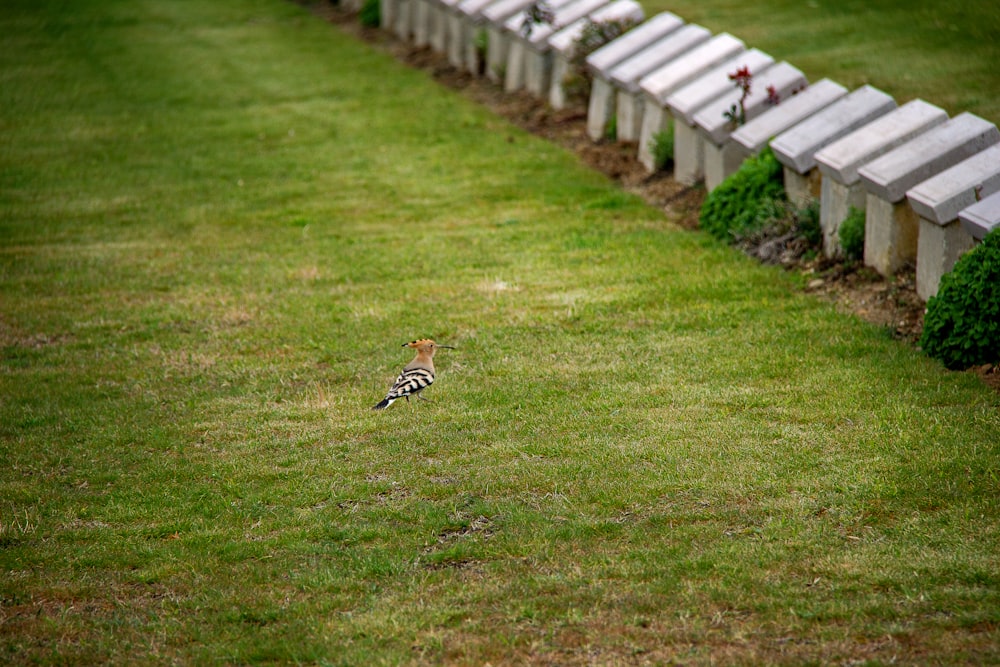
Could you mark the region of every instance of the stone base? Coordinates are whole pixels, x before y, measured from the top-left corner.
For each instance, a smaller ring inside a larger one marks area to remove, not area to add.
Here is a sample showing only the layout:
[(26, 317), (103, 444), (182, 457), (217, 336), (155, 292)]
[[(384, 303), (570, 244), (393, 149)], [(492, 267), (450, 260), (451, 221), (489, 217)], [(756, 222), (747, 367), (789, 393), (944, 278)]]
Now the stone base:
[(430, 7), (430, 35), (429, 39), (431, 48), (436, 53), (443, 54), (446, 49), (448, 30), (447, 20), (448, 14), (442, 5), (432, 4)]
[(563, 54), (555, 53), (552, 58), (551, 81), (548, 98), (549, 102), (553, 109), (560, 110), (566, 107), (567, 103), (567, 97), (563, 85), (564, 80), (569, 70), (569, 62)]
[(864, 211), (865, 205), (865, 191), (859, 180), (850, 186), (839, 183), (828, 175), (822, 177), (820, 208), (820, 222), (823, 233), (823, 244), (824, 254), (830, 258), (838, 258), (843, 256), (843, 250), (840, 244), (839, 235), (840, 226), (847, 217), (851, 207)]
[(484, 26), (471, 23), (466, 23), (463, 29), (464, 39), (463, 49), (464, 47), (465, 68), (474, 76), (481, 76), (488, 72), (487, 60), (488, 56), (488, 50), (482, 51), (477, 44), (486, 42), (488, 48), (489, 30)]
[(869, 193), (866, 197), (866, 212), (864, 262), (884, 276), (891, 276), (906, 264), (913, 263), (916, 259), (918, 233), (919, 235), (918, 217), (905, 199), (898, 203), (893, 204)]
[(617, 140), (621, 142), (634, 142), (638, 141), (641, 128), (643, 105), (642, 95), (638, 93), (633, 94), (620, 90), (617, 95), (616, 114)]
[(709, 141), (704, 141), (704, 174), (706, 191), (710, 192), (720, 185), (724, 179), (737, 171), (745, 159), (746, 153), (739, 145), (732, 141), (728, 141), (720, 147)]
[(607, 81), (596, 76), (592, 82), (588, 107), (587, 126), (587, 134), (595, 143), (603, 139), (609, 123), (614, 113), (616, 97), (616, 89)]
[(400, 39), (409, 40), (411, 35), (411, 18), (412, 8), (415, 0), (398, 0), (394, 32)]
[(538, 52), (526, 47), (524, 65), (524, 87), (536, 97), (545, 98), (549, 91), (551, 81), (552, 61), (552, 51)]
[(674, 177), (677, 182), (687, 185), (693, 185), (704, 178), (705, 152), (705, 142), (701, 135), (696, 130), (681, 119), (674, 117)]
[(447, 34), (446, 40), (447, 42), (447, 53), (449, 64), (460, 70), (466, 67), (464, 50), (466, 42), (465, 29), (466, 23), (462, 18), (455, 14), (447, 12), (444, 21)]
[(996, 229), (1000, 228), (1000, 192), (988, 196), (960, 211), (958, 218), (963, 228), (974, 240), (981, 241)]
[(429, 42), (430, 25), (430, 9), (429, 0), (410, 0), (412, 7), (412, 14), (413, 24), (412, 29), (414, 46), (421, 47), (427, 46)]
[(487, 29), (487, 42), (486, 75), (490, 80), (499, 83), (504, 81), (507, 65), (509, 42), (507, 35), (499, 29), (491, 25)]
[(784, 186), (788, 200), (795, 205), (801, 207), (807, 206), (812, 200), (821, 198), (821, 174), (817, 168), (810, 169), (806, 174), (800, 174), (796, 171), (785, 166), (783, 170)]
[(650, 173), (656, 171), (655, 157), (653, 153), (652, 144), (654, 138), (658, 133), (669, 130), (672, 117), (667, 111), (650, 99), (645, 99), (644, 108), (638, 142), (638, 159)]
[(394, 30), (396, 22), (399, 2), (399, 0), (380, 0), (380, 27), (385, 30)]
[(957, 220), (945, 226), (940, 225), (919, 217), (919, 230), (916, 266), (916, 290), (919, 297), (926, 301), (937, 293), (942, 276), (950, 272), (960, 257), (974, 246), (974, 239), (965, 231)]
[(519, 90), (525, 86), (525, 74), (527, 55), (527, 49), (525, 43), (519, 39), (511, 39), (507, 51), (507, 59), (503, 82), (505, 92), (511, 93)]

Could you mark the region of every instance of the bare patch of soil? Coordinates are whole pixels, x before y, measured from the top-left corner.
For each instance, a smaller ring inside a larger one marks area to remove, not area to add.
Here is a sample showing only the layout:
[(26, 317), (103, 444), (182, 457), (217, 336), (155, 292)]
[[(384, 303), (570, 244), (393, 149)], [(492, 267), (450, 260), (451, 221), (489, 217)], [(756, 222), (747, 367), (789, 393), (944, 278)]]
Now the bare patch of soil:
[[(704, 187), (679, 184), (668, 171), (649, 174), (636, 157), (637, 145), (610, 141), (593, 142), (586, 133), (586, 102), (579, 101), (563, 110), (554, 110), (548, 104), (525, 92), (506, 93), (500, 84), (453, 67), (444, 55), (427, 48), (418, 48), (387, 31), (361, 27), (356, 14), (342, 10), (326, 1), (310, 5), (314, 12), (360, 39), (379, 46), (412, 67), (426, 71), (439, 83), (454, 89), (525, 130), (554, 142), (573, 152), (586, 164), (620, 183), (625, 190), (643, 197), (648, 203), (661, 209), (671, 221), (686, 229), (698, 228), (698, 216), (705, 194)], [(862, 265), (821, 259), (809, 259), (810, 255), (797, 239), (789, 234), (787, 237), (762, 238), (743, 250), (764, 261), (783, 265), (787, 270), (798, 271), (809, 277), (807, 290), (831, 301), (869, 322), (889, 329), (896, 338), (916, 346), (922, 330), (925, 305), (915, 292), (915, 276), (911, 268), (888, 280)], [(974, 369), (986, 384), (1000, 391), (1000, 366), (993, 365)]]

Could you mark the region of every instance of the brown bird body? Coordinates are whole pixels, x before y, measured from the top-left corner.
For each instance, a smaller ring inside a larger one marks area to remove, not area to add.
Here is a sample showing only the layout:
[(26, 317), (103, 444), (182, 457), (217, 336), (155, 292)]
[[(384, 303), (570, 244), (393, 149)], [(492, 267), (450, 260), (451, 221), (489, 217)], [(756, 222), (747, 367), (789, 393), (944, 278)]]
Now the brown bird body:
[(433, 362), (433, 357), (436, 350), (440, 348), (454, 349), (450, 346), (439, 345), (430, 339), (419, 339), (401, 346), (413, 348), (417, 351), (415, 358), (407, 364), (383, 400), (374, 406), (373, 410), (387, 409), (396, 399), (406, 398), (408, 402), (411, 395), (424, 398), (418, 394), (435, 380), (435, 370)]

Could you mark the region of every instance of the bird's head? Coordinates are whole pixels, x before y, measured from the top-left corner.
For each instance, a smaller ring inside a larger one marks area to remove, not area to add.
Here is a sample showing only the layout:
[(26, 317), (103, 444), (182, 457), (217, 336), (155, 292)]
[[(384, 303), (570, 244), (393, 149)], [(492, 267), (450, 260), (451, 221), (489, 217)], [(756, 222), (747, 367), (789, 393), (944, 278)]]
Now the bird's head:
[(408, 347), (416, 349), (419, 352), (428, 354), (433, 356), (435, 350), (440, 348), (455, 349), (451, 346), (441, 345), (430, 339), (420, 339), (403, 344), (402, 347)]

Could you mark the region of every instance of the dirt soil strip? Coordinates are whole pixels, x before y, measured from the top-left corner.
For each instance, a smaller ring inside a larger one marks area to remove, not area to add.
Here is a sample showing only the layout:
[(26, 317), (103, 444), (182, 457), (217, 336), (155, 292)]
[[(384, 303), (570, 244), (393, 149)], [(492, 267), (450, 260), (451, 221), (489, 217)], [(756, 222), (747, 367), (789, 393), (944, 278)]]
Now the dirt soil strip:
[[(622, 143), (604, 140), (595, 144), (586, 133), (586, 101), (578, 100), (558, 112), (527, 92), (507, 93), (499, 84), (453, 67), (445, 55), (436, 53), (428, 47), (417, 48), (389, 31), (361, 26), (356, 13), (344, 10), (330, 2), (309, 2), (300, 0), (319, 16), (359, 39), (383, 49), (411, 67), (428, 72), (437, 82), (455, 90), (523, 129), (572, 151), (586, 164), (621, 184), (624, 190), (640, 196), (651, 205), (661, 209), (670, 220), (687, 229), (696, 229), (705, 191), (701, 185), (687, 186), (676, 182), (669, 171), (649, 174), (637, 158), (637, 146), (633, 143)], [(859, 263), (845, 263), (821, 258), (807, 259), (794, 254), (780, 259), (781, 266), (808, 276), (806, 290), (821, 296), (870, 323), (889, 329), (895, 338), (915, 346), (921, 335), (925, 305), (916, 293), (914, 266), (906, 267), (889, 280)], [(1000, 392), (1000, 365), (987, 365), (973, 370), (991, 387)]]

